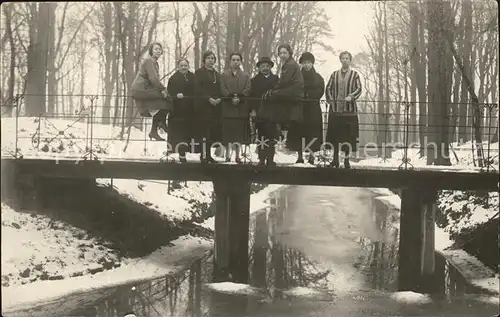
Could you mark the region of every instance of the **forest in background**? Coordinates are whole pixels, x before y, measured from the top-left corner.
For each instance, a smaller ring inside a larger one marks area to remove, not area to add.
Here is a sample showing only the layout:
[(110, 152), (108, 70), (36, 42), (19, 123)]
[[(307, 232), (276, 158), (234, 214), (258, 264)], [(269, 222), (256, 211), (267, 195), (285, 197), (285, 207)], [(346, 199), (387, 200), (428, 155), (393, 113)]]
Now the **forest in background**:
[[(164, 43), (164, 53), (160, 71), (168, 77), (175, 71), (175, 60), (187, 56), (195, 69), (199, 67), (202, 52), (209, 49), (215, 52), (220, 71), (231, 51), (240, 51), (243, 56), (243, 69), (255, 74), (254, 63), (260, 56), (269, 55), (277, 61), (276, 48), (280, 43), (290, 43), (296, 52), (323, 50), (336, 56), (335, 33), (343, 30), (330, 30), (329, 17), (319, 2), (239, 2), (144, 3), (132, 2), (70, 3), (29, 2), (2, 4), (1, 46), (2, 68), (1, 102), (4, 109), (14, 106), (18, 94), (24, 95), (20, 113), (27, 116), (73, 115), (89, 103), (85, 94), (101, 94), (96, 115), (103, 124), (120, 125), (124, 129), (132, 124), (135, 111), (132, 100), (126, 97), (141, 60), (147, 52), (148, 44), (154, 41)], [(422, 144), (428, 141), (443, 145), (445, 154), (451, 142), (475, 140), (480, 166), (483, 154), (479, 144), (485, 140), (498, 141), (498, 107), (489, 111), (482, 103), (498, 103), (498, 11), (496, 2), (464, 0), (432, 1), (404, 1), (370, 2), (375, 16), (366, 39), (369, 49), (354, 56), (353, 67), (360, 72), (364, 86), (360, 122), (373, 123), (376, 128), (363, 133), (362, 137), (382, 143), (402, 141), (403, 108), (400, 101), (411, 101), (410, 122), (415, 127), (409, 138)], [(96, 74), (88, 74), (89, 65), (99, 65)], [(449, 164), (441, 158), (429, 163)], [(487, 129), (491, 117), (494, 133)]]

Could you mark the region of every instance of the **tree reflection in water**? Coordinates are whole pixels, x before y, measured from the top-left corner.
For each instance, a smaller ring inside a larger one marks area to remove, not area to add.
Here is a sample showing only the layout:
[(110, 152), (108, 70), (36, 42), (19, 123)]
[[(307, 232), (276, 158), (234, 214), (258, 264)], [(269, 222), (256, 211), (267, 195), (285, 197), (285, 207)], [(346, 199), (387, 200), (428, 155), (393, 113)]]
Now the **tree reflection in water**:
[(372, 208), (373, 221), (378, 232), (377, 239), (373, 240), (366, 237), (359, 237), (359, 243), (361, 250), (360, 254), (355, 262), (354, 266), (367, 275), (370, 282), (370, 287), (374, 289), (392, 291), (397, 291), (397, 274), (398, 252), (397, 246), (399, 233), (398, 226), (396, 222), (399, 217), (398, 211), (387, 207), (382, 201), (375, 199)]
[[(286, 303), (285, 311), (295, 316), (305, 316), (305, 311), (316, 310), (319, 300), (330, 299), (335, 273), (323, 267), (329, 264), (316, 262), (301, 252), (287, 246), (283, 241), (294, 241), (284, 238), (293, 223), (291, 213), (296, 210), (294, 196), (282, 190), (271, 197), (271, 208), (253, 215), (251, 221), (249, 256), (250, 285), (263, 290), (258, 296), (236, 295), (210, 291), (202, 291), (203, 284), (212, 281), (213, 267), (211, 259), (207, 256), (193, 263), (190, 269), (176, 275), (130, 285), (96, 290), (82, 294), (71, 295), (59, 301), (47, 303), (40, 307), (34, 307), (21, 312), (16, 312), (16, 316), (54, 316), (66, 315), (77, 316), (122, 317), (128, 313), (133, 313), (137, 316), (144, 317), (188, 316), (192, 317), (211, 316), (262, 316), (260, 306), (266, 304), (268, 298), (276, 302), (270, 309), (284, 307), (279, 304)], [(375, 200), (372, 211), (373, 219), (379, 234), (373, 235), (373, 239), (361, 238), (357, 241), (361, 250), (354, 262), (354, 266), (366, 274), (369, 287), (391, 291), (396, 289), (397, 277), (399, 211), (390, 209), (379, 200)], [(436, 258), (436, 280), (439, 284), (439, 294), (450, 301), (468, 291), (465, 280), (458, 270), (437, 253)], [(312, 288), (327, 296), (319, 298), (314, 295), (306, 300), (313, 300), (312, 305), (302, 302), (292, 307), (287, 306), (289, 302), (279, 300), (288, 298), (290, 293), (285, 291), (295, 287)], [(362, 311), (367, 303), (339, 297), (338, 300), (342, 301), (354, 311)], [(381, 307), (391, 303), (383, 297)], [(288, 194), (290, 198), (290, 210), (287, 210), (288, 202)]]
[(172, 276), (141, 283), (137, 283), (136, 285), (117, 288), (115, 292), (105, 300), (98, 303), (94, 306), (97, 313), (95, 316), (120, 317), (132, 312), (137, 316), (152, 317), (177, 316), (182, 315), (196, 317), (201, 317), (201, 300), (202, 260), (196, 260), (190, 269), (177, 276)]
[(328, 290), (328, 276), (331, 272), (328, 270), (320, 267), (320, 264), (306, 257), (304, 253), (287, 247), (279, 238), (287, 225), (287, 215), (288, 199), (286, 194), (279, 192), (272, 195), (270, 202), (271, 207), (267, 210), (263, 210), (256, 215), (254, 222), (251, 222), (250, 239), (250, 278), (252, 286), (265, 288), (270, 297), (276, 300), (284, 298), (282, 291), (296, 287), (304, 287)]

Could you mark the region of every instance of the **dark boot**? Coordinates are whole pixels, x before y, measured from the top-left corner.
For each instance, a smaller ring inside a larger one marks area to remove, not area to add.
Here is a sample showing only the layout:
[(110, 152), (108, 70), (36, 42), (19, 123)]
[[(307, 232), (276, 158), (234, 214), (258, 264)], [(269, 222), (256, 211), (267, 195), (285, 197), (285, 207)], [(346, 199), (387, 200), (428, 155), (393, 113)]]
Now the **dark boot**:
[(167, 125), (165, 121), (159, 121), (158, 124), (158, 128), (163, 130), (166, 134), (167, 132)]
[(349, 160), (349, 158), (345, 158), (344, 161), (344, 166), (346, 169), (350, 169), (351, 167)]
[(167, 128), (166, 119), (168, 112), (166, 109), (160, 109), (153, 117), (153, 123), (156, 123), (157, 127), (157, 128), (162, 129), (166, 134), (167, 132)]
[(158, 123), (154, 121), (153, 121), (150, 132), (149, 131), (149, 136), (150, 140), (154, 140), (153, 139), (157, 141), (166, 141), (160, 135), (159, 137), (158, 130)]
[(276, 163), (274, 161), (275, 152), (275, 148), (273, 144), (272, 146), (269, 147), (267, 155), (267, 166), (276, 166)]
[(179, 149), (179, 161), (182, 163), (187, 163), (186, 154), (186, 153), (185, 149), (181, 149), (180, 151)]
[(334, 156), (333, 160), (330, 164), (330, 167), (338, 168), (339, 166), (339, 160), (337, 156)]
[(308, 163), (312, 165), (314, 165), (315, 162), (314, 153), (311, 153), (308, 158)]

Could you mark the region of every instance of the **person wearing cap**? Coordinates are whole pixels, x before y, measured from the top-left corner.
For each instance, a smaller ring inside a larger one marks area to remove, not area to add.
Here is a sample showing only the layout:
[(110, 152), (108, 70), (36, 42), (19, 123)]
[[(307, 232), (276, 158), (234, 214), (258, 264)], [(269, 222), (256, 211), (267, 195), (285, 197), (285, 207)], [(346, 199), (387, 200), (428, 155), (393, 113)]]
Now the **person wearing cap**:
[(332, 167), (339, 167), (339, 148), (345, 153), (344, 164), (344, 168), (350, 168), (349, 156), (350, 152), (357, 150), (357, 140), (359, 136), (359, 121), (358, 121), (356, 100), (361, 96), (362, 88), (360, 78), (358, 73), (350, 68), (352, 56), (348, 51), (340, 52), (339, 58), (342, 64), (342, 68), (332, 73), (326, 88), (326, 100), (329, 105), (328, 124), (328, 129), (326, 137), (326, 141), (333, 145), (333, 160), (330, 165)]
[(250, 105), (252, 110), (256, 112), (256, 128), (258, 132), (257, 150), (259, 159), (259, 165), (266, 165), (270, 166), (275, 165), (274, 159), (276, 139), (279, 137), (279, 131), (277, 127), (277, 119), (273, 104), (269, 101), (265, 101), (262, 99), (265, 93), (276, 86), (279, 79), (278, 76), (272, 73), (272, 69), (274, 65), (273, 61), (268, 57), (263, 57), (255, 64), (259, 71), (257, 75), (251, 80), (251, 91), (250, 93), (251, 101)]
[(303, 122), (296, 122), (289, 129), (287, 141), (287, 148), (298, 153), (298, 163), (303, 163), (303, 152), (309, 152), (308, 163), (314, 164), (314, 152), (319, 151), (322, 144), (322, 116), (320, 102), (320, 98), (324, 95), (325, 83), (321, 75), (317, 73), (314, 67), (315, 58), (313, 54), (309, 52), (304, 52), (299, 59), (299, 62), (302, 67), (302, 75), (304, 79), (303, 112), (302, 110)]
[(242, 163), (240, 156), (241, 145), (249, 145), (250, 141), (250, 134), (249, 109), (246, 98), (249, 96), (251, 88), (251, 79), (249, 74), (241, 70), (242, 55), (238, 52), (230, 53), (229, 60), (229, 67), (221, 76), (221, 91), (224, 98), (222, 105), (222, 141), (224, 146), (227, 146), (226, 157), (226, 162), (230, 162), (233, 149), (235, 152), (235, 160), (238, 164)]
[[(302, 101), (304, 90), (304, 81), (300, 67), (293, 57), (293, 50), (289, 44), (282, 44), (278, 46), (278, 54), (282, 63), (279, 81), (274, 88), (270, 90), (265, 94), (264, 99), (272, 101), (276, 112), (277, 121), (280, 125), (289, 127), (301, 123), (303, 119), (302, 110)], [(300, 163), (300, 158), (299, 158), (296, 163)]]

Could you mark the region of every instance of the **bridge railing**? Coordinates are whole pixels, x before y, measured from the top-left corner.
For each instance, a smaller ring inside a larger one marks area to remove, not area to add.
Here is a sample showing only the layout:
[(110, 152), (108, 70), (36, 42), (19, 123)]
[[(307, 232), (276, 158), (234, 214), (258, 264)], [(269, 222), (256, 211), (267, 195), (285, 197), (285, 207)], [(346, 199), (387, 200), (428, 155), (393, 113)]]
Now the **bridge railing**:
[[(176, 150), (163, 142), (151, 141), (148, 136), (153, 119), (140, 117), (132, 99), (126, 96), (112, 95), (18, 95), (14, 101), (2, 107), (2, 155), (18, 158), (38, 157), (42, 156), (55, 158), (70, 157), (83, 160), (146, 159), (163, 161), (173, 159), (171, 153)], [(458, 151), (468, 151), (474, 161), (482, 162), (481, 167), (487, 170), (494, 169), (494, 162), (498, 162), (498, 105), (491, 103), (472, 104), (468, 103), (450, 103), (446, 105), (419, 102), (356, 100), (359, 125), (359, 135), (356, 154), (360, 159), (378, 157), (386, 160), (393, 154), (399, 156), (401, 167), (412, 168), (410, 157), (416, 153), (427, 154), (430, 148), (441, 152), (439, 142), (451, 143), (451, 149), (444, 150), (446, 155), (456, 156)], [(321, 123), (316, 122), (311, 125), (320, 124), (323, 131), (320, 142), (322, 147), (318, 157), (325, 164), (331, 157), (331, 146), (326, 138), (329, 114), (327, 100), (321, 99), (320, 103), (322, 111)], [(211, 118), (198, 118), (194, 122), (192, 117), (185, 119), (185, 126), (189, 128)], [(249, 118), (253, 143), (257, 143), (254, 117)], [(245, 150), (243, 157), (245, 161), (256, 160)], [(245, 98), (247, 102), (258, 105), (261, 99)], [(283, 147), (287, 139), (278, 140), (278, 147)], [(221, 127), (225, 118), (218, 118), (216, 124)], [(305, 107), (311, 106), (309, 100), (304, 99)], [(196, 99), (187, 95), (184, 99)], [(303, 144), (307, 149), (308, 139)]]

